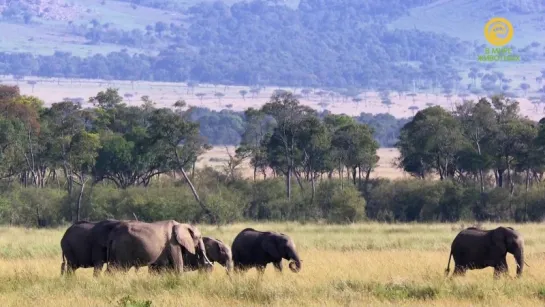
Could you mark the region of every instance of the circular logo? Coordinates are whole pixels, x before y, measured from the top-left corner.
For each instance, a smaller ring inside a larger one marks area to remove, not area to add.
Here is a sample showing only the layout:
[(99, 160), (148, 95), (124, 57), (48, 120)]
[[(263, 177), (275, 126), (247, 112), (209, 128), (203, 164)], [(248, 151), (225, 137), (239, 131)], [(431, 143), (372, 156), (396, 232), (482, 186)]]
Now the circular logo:
[(489, 20), (486, 24), (484, 30), (484, 34), (489, 43), (496, 46), (501, 46), (505, 45), (510, 42), (513, 36), (514, 32), (512, 24), (505, 18), (500, 17), (496, 17)]

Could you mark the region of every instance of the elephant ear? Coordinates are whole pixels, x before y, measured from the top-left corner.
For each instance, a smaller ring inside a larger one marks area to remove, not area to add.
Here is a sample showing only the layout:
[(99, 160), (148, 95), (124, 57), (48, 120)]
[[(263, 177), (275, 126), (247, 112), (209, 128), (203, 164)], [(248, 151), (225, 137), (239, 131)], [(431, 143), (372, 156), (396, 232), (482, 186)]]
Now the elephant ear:
[(190, 253), (194, 255), (195, 253), (195, 244), (193, 236), (191, 232), (189, 225), (179, 224), (173, 226), (173, 230), (174, 238), (175, 236), (177, 242), (182, 246)]
[(278, 258), (282, 258), (282, 254), (280, 252), (276, 238), (273, 236), (269, 236), (265, 238), (264, 239), (261, 244), (262, 248), (273, 258), (278, 259)]
[(491, 231), (492, 249), (496, 252), (503, 255), (507, 252), (506, 239), (506, 230), (500, 227)]

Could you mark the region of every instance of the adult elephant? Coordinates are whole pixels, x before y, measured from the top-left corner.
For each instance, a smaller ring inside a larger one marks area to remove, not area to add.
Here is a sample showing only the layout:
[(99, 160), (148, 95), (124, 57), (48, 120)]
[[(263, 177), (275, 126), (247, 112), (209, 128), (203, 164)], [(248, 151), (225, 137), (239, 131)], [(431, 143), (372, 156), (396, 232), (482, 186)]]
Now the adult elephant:
[(133, 266), (137, 268), (148, 265), (151, 270), (173, 270), (177, 273), (182, 272), (184, 267), (182, 253), (186, 252), (193, 255), (197, 255), (203, 267), (208, 267), (212, 266), (205, 254), (205, 248), (200, 231), (193, 225), (179, 223), (174, 220), (168, 220), (150, 223), (133, 221), (120, 223), (110, 234), (108, 242), (108, 273), (113, 268), (122, 271), (127, 271)]
[[(212, 264), (217, 262), (221, 265), (227, 269), (227, 273), (231, 271), (233, 267), (233, 262), (232, 253), (230, 247), (225, 244), (221, 240), (209, 237), (203, 237), (203, 241), (206, 251), (206, 255), (208, 259)], [(183, 253), (184, 271), (191, 271), (203, 269), (200, 263), (202, 263), (196, 255), (192, 255), (188, 253)]]
[(107, 242), (109, 234), (114, 227), (118, 225), (120, 221), (113, 219), (109, 219), (97, 222), (83, 221), (79, 221), (70, 226), (66, 231), (60, 242), (62, 253), (61, 276), (65, 273), (69, 275), (73, 274), (77, 268), (87, 268), (94, 267), (93, 276), (98, 276), (102, 269), (103, 265), (106, 261)]
[(239, 233), (235, 238), (231, 246), (235, 271), (238, 272), (244, 271), (255, 266), (259, 273), (263, 274), (268, 263), (272, 263), (277, 271), (282, 272), (282, 259), (292, 260), (289, 265), (290, 270), (296, 273), (300, 271), (302, 261), (296, 251), (295, 244), (291, 238), (284, 234), (276, 232), (265, 232), (256, 230), (252, 228), (246, 228)]
[(514, 256), (517, 263), (517, 277), (522, 276), (524, 265), (524, 240), (522, 235), (511, 227), (500, 227), (490, 230), (482, 230), (474, 227), (470, 227), (460, 232), (454, 239), (451, 246), (451, 250), (445, 275), (448, 276), (450, 269), (450, 261), (453, 256), (456, 267), (452, 275), (465, 275), (466, 270), (479, 269), (490, 267), (494, 267), (494, 277), (497, 278), (501, 274), (509, 273), (506, 258), (507, 251)]

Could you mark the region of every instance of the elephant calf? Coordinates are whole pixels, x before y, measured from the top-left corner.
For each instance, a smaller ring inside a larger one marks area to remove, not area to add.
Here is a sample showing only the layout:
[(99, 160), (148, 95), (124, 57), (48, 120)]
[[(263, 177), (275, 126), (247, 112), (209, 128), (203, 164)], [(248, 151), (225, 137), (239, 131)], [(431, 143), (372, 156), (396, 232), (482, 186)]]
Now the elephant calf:
[(508, 272), (508, 267), (506, 259), (507, 251), (514, 256), (517, 263), (517, 276), (520, 277), (523, 271), (524, 265), (524, 240), (521, 234), (510, 227), (501, 227), (491, 230), (483, 230), (471, 227), (460, 232), (452, 242), (448, 265), (445, 273), (448, 276), (450, 269), (450, 261), (453, 256), (455, 265), (454, 275), (464, 275), (467, 269), (481, 269), (489, 267), (494, 267), (494, 277), (497, 278), (500, 274), (504, 274)]
[(272, 263), (277, 271), (282, 271), (282, 259), (292, 260), (289, 265), (290, 270), (297, 273), (301, 268), (301, 260), (295, 248), (295, 244), (291, 238), (284, 234), (275, 232), (263, 232), (250, 228), (246, 228), (239, 233), (235, 238), (231, 246), (235, 271), (239, 272), (254, 267), (262, 274), (268, 263)]
[[(208, 237), (202, 237), (206, 251), (206, 255), (208, 259), (211, 263), (217, 262), (226, 268), (229, 273), (232, 270), (233, 264), (231, 249), (225, 244), (220, 240)], [(188, 271), (192, 271), (203, 268), (202, 267), (201, 263), (196, 255), (192, 255), (184, 252), (183, 257), (184, 266), (184, 270)]]

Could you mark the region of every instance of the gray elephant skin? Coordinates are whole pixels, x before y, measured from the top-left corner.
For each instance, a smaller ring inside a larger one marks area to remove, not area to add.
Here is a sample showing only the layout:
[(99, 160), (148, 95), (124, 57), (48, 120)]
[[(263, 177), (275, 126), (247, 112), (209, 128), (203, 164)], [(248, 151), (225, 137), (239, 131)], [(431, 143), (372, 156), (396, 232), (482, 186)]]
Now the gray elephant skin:
[(445, 275), (448, 276), (450, 269), (450, 260), (454, 257), (455, 267), (453, 275), (465, 275), (466, 270), (481, 269), (492, 267), (494, 268), (494, 277), (499, 277), (499, 274), (508, 274), (508, 267), (506, 259), (506, 255), (509, 251), (514, 257), (517, 264), (517, 278), (522, 275), (524, 267), (524, 240), (522, 235), (511, 227), (500, 227), (490, 230), (482, 230), (474, 227), (470, 227), (460, 232), (452, 242), (450, 256)]
[[(226, 268), (228, 272), (232, 271), (233, 265), (232, 253), (230, 247), (225, 244), (221, 240), (205, 236), (203, 239), (206, 251), (206, 255), (208, 259), (212, 264), (217, 262), (221, 265)], [(202, 263), (196, 255), (192, 255), (186, 252), (183, 253), (184, 269), (186, 271), (191, 271), (203, 269), (201, 265)]]
[(121, 222), (113, 219), (109, 219), (97, 222), (83, 221), (76, 222), (67, 229), (60, 242), (62, 253), (61, 275), (74, 273), (76, 269), (94, 267), (94, 276), (98, 276), (106, 260), (107, 252), (107, 243), (108, 237), (113, 228)]
[(266, 232), (260, 231), (250, 228), (246, 228), (239, 233), (234, 239), (231, 247), (233, 258), (235, 272), (241, 272), (254, 267), (262, 274), (268, 263), (272, 263), (277, 271), (282, 272), (282, 259), (290, 261), (289, 267), (291, 271), (296, 273), (300, 271), (302, 261), (296, 251), (295, 244), (291, 238), (284, 234), (276, 232)]
[(120, 223), (110, 234), (108, 242), (108, 266), (107, 270), (109, 273), (113, 269), (126, 272), (132, 267), (149, 266), (150, 272), (159, 271), (172, 270), (177, 273), (183, 272), (184, 267), (182, 253), (186, 252), (192, 255), (197, 255), (202, 263), (203, 268), (212, 266), (205, 254), (205, 248), (201, 234), (197, 227), (189, 224), (180, 223), (174, 220), (167, 220), (150, 223), (133, 221)]

